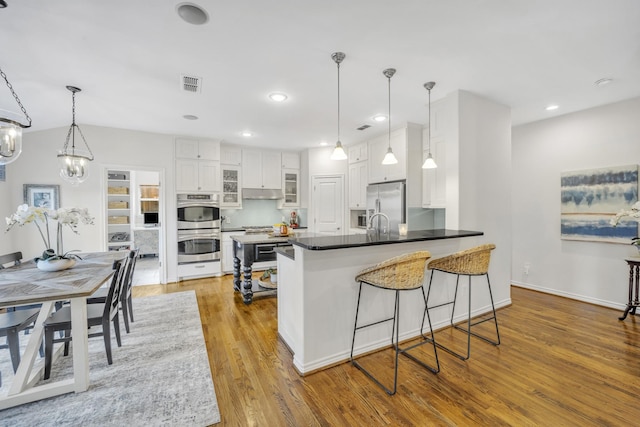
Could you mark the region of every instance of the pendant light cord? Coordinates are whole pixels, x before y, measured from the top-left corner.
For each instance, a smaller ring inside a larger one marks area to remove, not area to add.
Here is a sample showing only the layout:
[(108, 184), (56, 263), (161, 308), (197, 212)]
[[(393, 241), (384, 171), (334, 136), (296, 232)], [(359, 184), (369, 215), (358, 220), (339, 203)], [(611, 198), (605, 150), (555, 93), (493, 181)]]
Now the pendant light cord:
[(337, 125), (338, 127), (337, 132), (338, 138), (338, 142), (340, 142), (340, 62), (337, 62), (337, 89), (338, 93), (337, 100), (337, 112), (338, 116)]
[(388, 145), (389, 149), (391, 148), (390, 144), (391, 134), (391, 99), (390, 84), (391, 76), (388, 76)]
[(431, 156), (430, 146), (431, 136), (431, 104), (430, 97), (431, 89), (429, 89), (428, 92), (428, 105), (429, 119), (428, 138), (428, 155)]

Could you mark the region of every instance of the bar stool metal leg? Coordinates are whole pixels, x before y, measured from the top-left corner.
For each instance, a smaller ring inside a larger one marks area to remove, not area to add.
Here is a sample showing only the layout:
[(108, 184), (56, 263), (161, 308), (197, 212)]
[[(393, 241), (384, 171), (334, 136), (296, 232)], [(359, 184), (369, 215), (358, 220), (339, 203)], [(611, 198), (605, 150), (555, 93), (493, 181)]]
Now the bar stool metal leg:
[[(433, 338), (424, 337), (425, 339), (404, 349), (399, 346), (400, 298), (400, 290), (395, 290), (394, 312), (393, 317), (377, 321), (364, 325), (358, 326), (358, 319), (360, 304), (362, 293), (362, 286), (363, 282), (360, 283), (358, 298), (350, 358), (351, 363), (384, 390), (388, 395), (394, 395), (397, 390), (397, 383), (399, 355), (402, 354), (433, 373), (439, 373), (440, 367), (437, 352), (436, 344)], [(391, 345), (394, 350), (394, 380), (392, 388), (387, 387), (368, 370), (361, 365), (353, 356), (355, 341), (355, 337), (358, 330), (379, 324), (387, 321), (392, 321)], [(426, 343), (431, 343), (433, 346), (436, 364), (435, 368), (422, 361), (413, 355), (407, 352)], [(430, 331), (433, 333), (430, 318), (429, 323)], [(424, 292), (424, 288), (421, 287), (424, 299), (426, 300)]]

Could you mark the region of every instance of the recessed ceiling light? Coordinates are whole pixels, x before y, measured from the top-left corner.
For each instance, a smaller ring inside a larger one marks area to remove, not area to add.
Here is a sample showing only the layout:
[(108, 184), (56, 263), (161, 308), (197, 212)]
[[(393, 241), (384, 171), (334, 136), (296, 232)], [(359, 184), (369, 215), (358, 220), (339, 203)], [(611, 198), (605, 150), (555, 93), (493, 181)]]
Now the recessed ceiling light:
[(599, 86), (604, 86), (612, 82), (613, 79), (611, 78), (602, 78), (594, 82), (594, 85)]
[(279, 92), (273, 92), (275, 93), (270, 93), (269, 96), (270, 99), (275, 102), (282, 102), (289, 98), (288, 97), (286, 94)]
[(559, 107), (558, 105), (552, 104), (554, 105), (550, 105), (546, 107), (546, 110), (549, 111), (557, 110)]
[(198, 117), (194, 115), (184, 115), (183, 118), (187, 120), (198, 120)]
[(252, 132), (248, 131), (245, 131), (241, 132), (241, 134), (243, 137), (251, 137), (253, 135)]
[(181, 19), (188, 23), (195, 25), (200, 25), (208, 22), (209, 18), (208, 14), (202, 7), (193, 3), (185, 2), (177, 5), (176, 10)]
[(381, 115), (381, 114), (373, 117), (373, 120), (377, 122), (382, 122), (387, 120), (387, 116), (385, 115)]
[(329, 144), (325, 141), (321, 141), (323, 142), (320, 142), (320, 146), (326, 146)]

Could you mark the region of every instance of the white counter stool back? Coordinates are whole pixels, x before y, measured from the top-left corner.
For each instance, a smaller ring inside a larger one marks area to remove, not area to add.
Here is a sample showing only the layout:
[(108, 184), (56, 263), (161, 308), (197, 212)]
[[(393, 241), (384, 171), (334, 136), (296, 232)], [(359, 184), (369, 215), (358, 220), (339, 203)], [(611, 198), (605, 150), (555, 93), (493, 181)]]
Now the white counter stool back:
[[(452, 304), (451, 317), (451, 326), (467, 333), (467, 353), (464, 355), (456, 352), (438, 342), (437, 346), (463, 360), (467, 360), (470, 355), (470, 341), (472, 335), (496, 346), (500, 344), (500, 339), (496, 314), (488, 273), (491, 251), (497, 247), (493, 244), (485, 244), (449, 255), (444, 257), (431, 260), (427, 268), (431, 270), (431, 274), (426, 301), (425, 317), (428, 317), (428, 310)], [(478, 320), (471, 324), (471, 276), (486, 276), (492, 310), (492, 317), (483, 316)], [(435, 271), (456, 275), (456, 286), (453, 300), (440, 304), (429, 306), (429, 300)], [(460, 276), (468, 276), (468, 304), (467, 329), (453, 323)], [(472, 327), (493, 319), (495, 326), (496, 339), (494, 340), (470, 331)], [(429, 326), (432, 326), (429, 319)]]
[[(353, 365), (363, 372), (390, 395), (395, 394), (397, 389), (398, 355), (403, 354), (417, 363), (434, 373), (438, 373), (440, 369), (435, 343), (432, 338), (426, 338), (417, 343), (405, 348), (400, 348), (398, 344), (399, 338), (399, 328), (400, 306), (399, 295), (400, 291), (407, 291), (421, 289), (423, 294), (423, 299), (426, 300), (423, 284), (426, 262), (430, 257), (430, 253), (426, 251), (420, 251), (395, 257), (382, 262), (374, 266), (361, 271), (354, 279), (360, 283), (359, 289), (350, 359)], [(356, 361), (353, 356), (356, 334), (361, 329), (380, 324), (388, 321), (392, 321), (391, 345), (395, 352), (394, 381), (392, 390), (386, 387), (367, 370)], [(363, 284), (365, 284), (379, 288), (395, 291), (395, 303), (393, 317), (358, 326), (358, 320)], [(433, 345), (436, 367), (432, 367), (406, 352), (428, 342)], [(429, 326), (431, 329), (431, 323), (429, 319)]]

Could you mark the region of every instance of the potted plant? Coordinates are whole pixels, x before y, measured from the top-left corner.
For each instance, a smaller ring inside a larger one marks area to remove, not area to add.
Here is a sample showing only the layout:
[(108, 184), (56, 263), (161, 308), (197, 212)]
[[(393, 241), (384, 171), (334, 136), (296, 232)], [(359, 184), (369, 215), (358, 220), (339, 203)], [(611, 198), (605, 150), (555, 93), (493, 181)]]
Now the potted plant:
[[(628, 217), (640, 223), (640, 200), (632, 206), (630, 210), (625, 210), (623, 209), (619, 212), (611, 219), (610, 224), (615, 228), (623, 217)], [(640, 253), (640, 236), (635, 236), (637, 237), (632, 238), (630, 244), (636, 247), (636, 248)]]
[(276, 284), (277, 282), (277, 269), (275, 268), (268, 268), (268, 269), (264, 271), (261, 277), (261, 280), (265, 280), (270, 279), (271, 283)]

